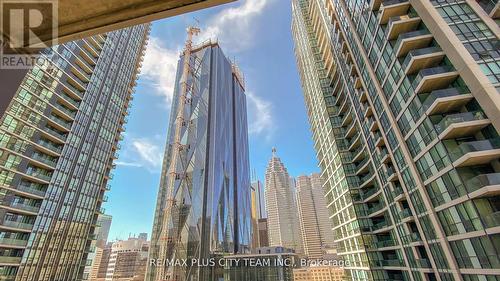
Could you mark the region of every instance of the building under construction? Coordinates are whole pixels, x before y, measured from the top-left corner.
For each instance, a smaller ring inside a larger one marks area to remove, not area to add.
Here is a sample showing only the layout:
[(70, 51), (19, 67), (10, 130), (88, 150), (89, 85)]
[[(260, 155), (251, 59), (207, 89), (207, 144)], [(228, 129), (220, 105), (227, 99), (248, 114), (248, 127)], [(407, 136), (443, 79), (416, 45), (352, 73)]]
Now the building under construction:
[[(206, 281), (214, 279), (214, 267), (183, 265), (179, 261), (195, 259), (201, 261), (227, 254), (242, 254), (250, 251), (251, 237), (250, 186), (246, 100), (243, 77), (236, 66), (224, 55), (217, 42), (210, 41), (194, 47), (191, 38), (199, 33), (198, 28), (189, 28), (188, 33), (188, 41), (179, 61), (162, 172), (155, 214), (147, 276), (148, 281), (167, 280), (201, 280)], [(174, 261), (178, 265), (170, 265), (168, 261)]]

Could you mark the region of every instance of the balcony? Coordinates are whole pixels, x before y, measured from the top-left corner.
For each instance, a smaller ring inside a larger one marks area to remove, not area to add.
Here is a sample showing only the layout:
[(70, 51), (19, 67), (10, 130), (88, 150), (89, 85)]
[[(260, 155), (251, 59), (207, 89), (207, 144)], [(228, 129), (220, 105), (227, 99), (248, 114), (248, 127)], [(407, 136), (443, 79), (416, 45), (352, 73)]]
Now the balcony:
[(360, 141), (360, 134), (359, 132), (356, 134), (349, 140), (348, 145), (348, 149), (349, 151), (353, 151), (356, 148), (358, 148), (361, 142)]
[(361, 175), (366, 173), (369, 171), (370, 163), (370, 159), (369, 157), (365, 157), (361, 162), (357, 164), (355, 168), (356, 170), (356, 175)]
[(404, 266), (404, 262), (400, 260), (396, 259), (386, 259), (382, 260), (378, 260), (372, 261), (372, 266), (375, 267), (402, 267)]
[(365, 157), (364, 152), (364, 146), (361, 146), (355, 151), (350, 154), (353, 156), (351, 161), (354, 162), (358, 162), (362, 160)]
[(343, 118), (341, 124), (342, 127), (344, 127), (351, 123), (353, 119), (352, 117), (352, 113), (350, 112), (348, 112)]
[(486, 228), (489, 228), (496, 227), (500, 226), (500, 211), (498, 211), (485, 216), (483, 216), (481, 217)]
[(371, 202), (377, 199), (378, 197), (378, 193), (379, 195), (381, 190), (378, 186), (374, 186), (366, 192), (362, 192), (361, 194), (361, 198), (363, 202), (368, 203), (366, 202)]
[(406, 209), (406, 208), (404, 209), (398, 213), (399, 219), (402, 221), (406, 219), (407, 218), (413, 218), (413, 215), (410, 209)]
[(399, 57), (406, 55), (410, 51), (415, 49), (419, 49), (427, 47), (431, 42), (433, 38), (432, 34), (431, 34), (426, 30), (419, 30), (415, 31), (407, 32), (399, 35), (394, 48), (396, 56)]
[(500, 195), (500, 173), (493, 173), (489, 174), (482, 174), (467, 180), (464, 184), (466, 188), (470, 198), (478, 198), (498, 196)]
[(27, 223), (15, 221), (5, 220), (0, 225), (1, 226), (7, 227), (9, 228), (18, 229), (22, 231), (29, 232), (31, 232), (31, 230), (33, 227), (33, 223)]
[(478, 3), (483, 9), (491, 18), (496, 19), (500, 18), (500, 2), (497, 0), (477, 0)]
[(387, 0), (382, 2), (382, 8), (379, 13), (379, 24), (387, 24), (390, 18), (392, 17), (401, 16), (407, 13), (408, 10), (410, 6), (410, 4), (408, 0)]
[(405, 74), (410, 75), (415, 73), (422, 69), (432, 67), (437, 65), (441, 62), (445, 55), (445, 53), (438, 47), (428, 47), (424, 48), (411, 50), (407, 55), (403, 62), (402, 67), (405, 72)]
[(360, 186), (358, 187), (362, 188), (370, 186), (373, 186), (375, 183), (374, 184), (375, 174), (371, 172), (361, 178), (360, 181)]
[(382, 148), (379, 153), (379, 158), (381, 162), (381, 163), (386, 164), (390, 162), (391, 161), (390, 157), (386, 148)]
[(373, 115), (373, 112), (371, 106), (368, 104), (363, 104), (361, 108), (362, 109), (364, 118), (367, 118)]
[(52, 141), (57, 143), (64, 144), (66, 139), (67, 139), (67, 134), (62, 133), (50, 127), (47, 126), (43, 128), (42, 131), (46, 137)]
[(386, 179), (391, 182), (396, 180), (397, 178), (396, 172), (392, 166), (388, 166), (385, 170)]
[(491, 123), (490, 119), (487, 119), (484, 113), (480, 111), (474, 112), (468, 112), (446, 115), (439, 123), (434, 126), (439, 135), (439, 138), (444, 140), (445, 139), (458, 138), (467, 136), (471, 136), (479, 131)]
[(85, 83), (91, 82), (90, 81), (91, 75), (86, 73), (86, 72), (78, 70), (77, 68), (73, 67), (70, 70), (72, 74), (73, 75), (79, 79), (81, 81)]
[(458, 72), (454, 70), (451, 66), (437, 66), (439, 67), (428, 68), (420, 70), (414, 80), (412, 84), (414, 89), (416, 94), (420, 93), (429, 92), (440, 89), (447, 88), (458, 76)]
[(39, 189), (40, 185), (38, 184), (33, 184), (35, 183), (30, 184), (23, 182), (25, 183), (22, 183), (17, 186), (17, 190), (27, 193), (35, 195), (38, 198), (44, 198), (46, 191)]
[(372, 137), (374, 141), (375, 146), (377, 147), (381, 147), (386, 144), (385, 143), (380, 131), (374, 131), (376, 132), (372, 132)]
[(40, 180), (44, 183), (49, 183), (51, 178), (51, 175), (50, 175), (34, 169), (28, 169), (26, 172), (26, 174), (38, 180)]
[(27, 242), (27, 240), (18, 239), (12, 238), (6, 238), (2, 237), (1, 239), (0, 237), (0, 247), (11, 248), (23, 248), (26, 246)]
[(52, 159), (46, 156), (44, 156), (38, 153), (34, 153), (31, 157), (32, 159), (44, 164), (43, 167), (48, 167), (52, 169), (54, 169), (57, 164), (57, 161), (55, 161)]
[(432, 91), (422, 104), (423, 109), (426, 111), (427, 115), (432, 115), (446, 113), (451, 111), (455, 111), (462, 107), (474, 98), (470, 93), (465, 93), (457, 88), (446, 88)]
[(423, 241), (422, 240), (420, 235), (418, 232), (414, 232), (414, 233), (409, 234), (401, 237), (402, 243), (406, 245), (407, 244), (419, 242)]
[(379, 129), (378, 123), (373, 116), (372, 116), (368, 118), (369, 124), (369, 129), (372, 133), (373, 132)]
[(81, 48), (80, 56), (89, 64), (92, 66), (95, 66), (97, 63), (97, 58), (94, 57), (87, 49), (83, 48)]
[(75, 58), (75, 62), (79, 67), (81, 69), (88, 74), (91, 74), (93, 71), (93, 66), (87, 61), (77, 56)]
[(56, 155), (60, 155), (60, 154), (62, 151), (62, 146), (57, 146), (47, 141), (41, 139), (36, 143), (39, 144), (41, 146), (49, 149), (49, 152), (55, 153)]
[(53, 103), (54, 111), (57, 112), (59, 116), (64, 118), (68, 121), (73, 121), (76, 116), (76, 111), (73, 111), (58, 103), (55, 103), (54, 105)]
[(55, 128), (60, 130), (62, 131), (69, 132), (71, 129), (72, 122), (68, 122), (54, 115), (50, 115), (48, 118), (48, 123)]
[(407, 15), (402, 15), (404, 16), (399, 16), (391, 17), (388, 22), (387, 37), (388, 41), (396, 39), (400, 34), (412, 31), (418, 28), (418, 24), (419, 25), (421, 21), (420, 17), (410, 17)]
[(340, 107), (339, 112), (339, 113), (343, 113), (347, 110), (349, 102), (348, 103), (348, 98), (345, 98)]
[(90, 42), (89, 42), (84, 39), (85, 43), (83, 46), (85, 50), (89, 51), (92, 56), (97, 59), (99, 56), (99, 51), (93, 46), (92, 46)]
[(31, 214), (37, 214), (40, 208), (40, 206), (35, 206), (27, 204), (16, 202), (10, 202), (10, 204), (8, 203), (6, 204), (9, 204), (5, 206), (13, 208), (17, 210)]
[(364, 89), (359, 89), (361, 90), (357, 91), (359, 95), (360, 101), (361, 102), (366, 102), (367, 100), (367, 95), (366, 91), (362, 90)]
[(355, 127), (356, 129), (356, 122), (352, 122), (350, 126), (346, 129), (346, 132), (344, 137), (347, 138), (351, 138), (355, 133), (356, 131)]
[(427, 259), (416, 259), (415, 261), (416, 267), (421, 268), (431, 268), (431, 264), (429, 260)]
[(21, 261), (21, 257), (2, 256), (0, 256), (0, 257), (0, 265), (19, 265)]
[(500, 156), (500, 139), (489, 139), (477, 141), (465, 142), (458, 145), (454, 144), (447, 144), (448, 151), (451, 158), (455, 167), (462, 167), (479, 165), (483, 164), (487, 164), (494, 160), (498, 159)]

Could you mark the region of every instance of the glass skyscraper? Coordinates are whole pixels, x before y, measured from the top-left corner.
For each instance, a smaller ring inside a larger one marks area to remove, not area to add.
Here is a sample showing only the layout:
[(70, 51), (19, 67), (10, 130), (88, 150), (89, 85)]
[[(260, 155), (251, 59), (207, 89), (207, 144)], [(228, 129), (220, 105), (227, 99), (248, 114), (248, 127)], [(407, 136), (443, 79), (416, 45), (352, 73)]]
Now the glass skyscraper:
[(348, 280), (442, 280), (484, 281), (500, 279), (500, 162), (500, 142), (498, 136), (500, 128), (500, 54), (498, 46), (500, 30), (498, 24), (475, 1), (457, 0), (292, 0), (293, 30), (298, 68), (322, 176), (339, 255), (347, 262), (346, 272)]
[(47, 63), (37, 65), (27, 73), (0, 122), (0, 280), (66, 281), (82, 279), (85, 266), (89, 264), (88, 254), (94, 251), (98, 228), (97, 219), (104, 211), (101, 206), (106, 199), (107, 182), (112, 176), (113, 161), (116, 157), (133, 90), (144, 52), (150, 29), (149, 25), (141, 25), (56, 46), (45, 52)]
[(217, 43), (210, 42), (192, 48), (190, 41), (179, 61), (165, 154), (152, 233), (150, 260), (159, 263), (149, 263), (147, 280), (193, 280), (206, 281), (211, 280), (211, 268), (205, 267), (189, 266), (169, 266), (165, 260), (194, 259), (208, 259), (217, 255), (245, 253), (249, 252), (252, 240), (250, 194), (250, 173), (249, 166), (246, 103), (243, 78), (237, 67), (228, 60)]

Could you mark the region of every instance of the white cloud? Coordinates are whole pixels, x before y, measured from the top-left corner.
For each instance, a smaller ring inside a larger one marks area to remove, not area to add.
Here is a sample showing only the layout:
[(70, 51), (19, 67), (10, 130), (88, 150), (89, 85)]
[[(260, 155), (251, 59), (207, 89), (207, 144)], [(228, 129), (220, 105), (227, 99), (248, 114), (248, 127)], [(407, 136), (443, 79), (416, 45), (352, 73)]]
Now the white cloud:
[(115, 162), (116, 165), (121, 166), (135, 168), (144, 168), (152, 172), (159, 172), (161, 168), (163, 156), (163, 147), (159, 145), (160, 141), (160, 136), (156, 136), (154, 139), (146, 138), (133, 138), (129, 141), (127, 140), (124, 145), (123, 152), (119, 160)]
[(135, 150), (138, 154), (140, 162), (144, 163), (148, 166), (155, 168), (161, 167), (163, 154), (160, 146), (154, 143), (148, 139), (143, 138), (141, 139), (136, 139), (132, 141), (132, 145)]
[(255, 26), (257, 22), (257, 17), (262, 13), (264, 9), (271, 0), (244, 0), (246, 1), (241, 1), (239, 6), (224, 9), (210, 19), (205, 30), (202, 30), (201, 38), (205, 39), (214, 38), (215, 40), (217, 37), (222, 44), (233, 52), (241, 51), (251, 46), (255, 35)]
[(248, 110), (249, 135), (264, 135), (268, 139), (271, 137), (274, 130), (274, 126), (272, 112), (272, 104), (268, 101), (256, 95), (251, 92), (247, 92)]
[(164, 47), (160, 39), (152, 36), (149, 42), (144, 59), (143, 66), (141, 72), (142, 77), (146, 79), (146, 81), (151, 82), (157, 93), (165, 98), (166, 105), (169, 106), (172, 100), (175, 84), (175, 80), (178, 58), (179, 60), (180, 47), (175, 49), (169, 49)]

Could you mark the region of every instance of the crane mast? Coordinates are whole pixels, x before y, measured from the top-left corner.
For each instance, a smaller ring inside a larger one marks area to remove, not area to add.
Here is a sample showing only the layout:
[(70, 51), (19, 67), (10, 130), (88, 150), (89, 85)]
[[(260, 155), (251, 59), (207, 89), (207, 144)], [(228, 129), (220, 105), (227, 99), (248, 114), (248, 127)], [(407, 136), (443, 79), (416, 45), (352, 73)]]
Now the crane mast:
[[(193, 37), (198, 35), (201, 30), (197, 27), (189, 27), (187, 30), (187, 38), (183, 52), (183, 70), (181, 78), (179, 99), (177, 101), (177, 106), (171, 108), (177, 108), (175, 123), (173, 143), (172, 144), (172, 151), (170, 164), (168, 170), (168, 178), (166, 202), (166, 207), (163, 213), (163, 222), (160, 237), (162, 241), (159, 253), (159, 257), (162, 261), (168, 259), (167, 254), (169, 246), (167, 245), (170, 243), (176, 243), (176, 234), (169, 231), (169, 225), (168, 221), (176, 204), (174, 191), (176, 181), (182, 176), (177, 173), (179, 165), (180, 152), (186, 147), (181, 144), (181, 140), (182, 128), (187, 125), (184, 119), (185, 107), (188, 102), (188, 94), (192, 91), (193, 87), (188, 84), (189, 75), (193, 73), (191, 66), (191, 58), (193, 47)], [(163, 265), (158, 268), (156, 280), (165, 280), (165, 266)]]

